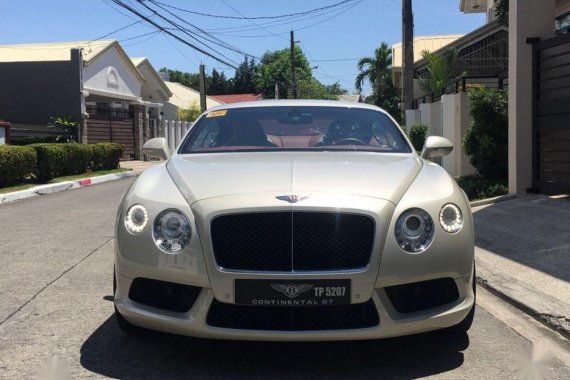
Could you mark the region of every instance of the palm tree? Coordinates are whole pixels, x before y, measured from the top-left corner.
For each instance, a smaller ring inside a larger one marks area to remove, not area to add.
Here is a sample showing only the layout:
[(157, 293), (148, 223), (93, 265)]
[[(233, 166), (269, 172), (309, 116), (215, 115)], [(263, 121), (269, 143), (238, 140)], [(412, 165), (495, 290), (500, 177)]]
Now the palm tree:
[(427, 62), (427, 68), (425, 73), (417, 81), (418, 85), (422, 91), (428, 94), (442, 94), (445, 90), (449, 81), (455, 77), (454, 68), (458, 53), (456, 49), (451, 49), (439, 54), (432, 53), (427, 51), (422, 51), (422, 56)]
[(364, 57), (359, 60), (357, 64), (357, 67), (360, 72), (356, 77), (355, 86), (358, 91), (361, 91), (363, 85), (366, 80), (370, 83), (377, 98), (380, 98), (383, 93), (386, 86), (391, 83), (391, 77), (392, 51), (385, 42), (382, 42), (380, 46), (375, 51), (374, 57)]
[(374, 51), (374, 57), (364, 57), (358, 61), (357, 66), (359, 73), (356, 78), (355, 82), (355, 86), (358, 91), (362, 91), (362, 86), (366, 80), (372, 85), (372, 94), (366, 98), (366, 102), (372, 103), (388, 111), (396, 120), (400, 120), (400, 113), (399, 108), (400, 96), (399, 92), (394, 86), (392, 82), (392, 49), (383, 41), (380, 46)]

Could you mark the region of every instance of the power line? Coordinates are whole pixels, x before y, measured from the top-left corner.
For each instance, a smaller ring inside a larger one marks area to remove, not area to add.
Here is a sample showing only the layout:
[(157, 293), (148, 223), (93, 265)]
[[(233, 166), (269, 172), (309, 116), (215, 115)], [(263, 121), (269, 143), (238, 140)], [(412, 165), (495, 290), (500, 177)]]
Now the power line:
[(138, 20), (125, 26), (108, 33), (92, 40), (90, 42), (98, 41), (99, 40), (109, 36), (118, 32), (126, 29), (142, 22), (142, 20)]
[[(265, 28), (258, 25), (254, 22), (249, 19), (248, 18), (248, 22), (260, 29), (261, 29), (274, 36), (285, 40), (287, 41), (288, 39), (272, 32)], [(222, 0), (223, 5), (224, 4), (238, 14), (238, 15), (243, 16), (240, 12), (229, 4), (224, 0)]]
[[(156, 6), (169, 14), (177, 19), (190, 26), (196, 30), (203, 35), (203, 38), (219, 46), (235, 52), (242, 55), (254, 56), (246, 52), (208, 33), (208, 32), (185, 20), (173, 13), (161, 6), (159, 2), (152, 0), (148, 0)], [(142, 4), (142, 0), (137, 1)], [(212, 37), (208, 39), (206, 36)], [(143, 6), (148, 7), (143, 4)], [(258, 56), (254, 58), (259, 58)]]
[[(291, 26), (292, 23), (296, 23), (324, 16), (324, 15), (333, 13), (339, 10), (349, 8), (353, 4), (348, 4), (338, 9), (334, 9), (323, 12), (319, 14), (299, 16), (295, 16), (285, 20), (274, 21), (261, 23), (252, 23), (255, 27), (247, 26), (238, 26), (218, 28), (214, 28), (208, 29), (209, 32), (216, 34), (222, 34), (222, 32), (239, 32), (250, 31), (258, 29), (262, 27), (275, 27), (283, 25)], [(290, 32), (284, 32), (278, 34), (285, 34)], [(220, 32), (218, 33), (214, 33), (214, 31)]]
[(170, 8), (180, 11), (192, 14), (209, 17), (229, 19), (241, 19), (245, 20), (268, 19), (274, 19), (283, 18), (300, 15), (308, 14), (340, 6), (340, 5), (352, 2), (353, 0), (344, 0), (327, 6), (326, 6), (306, 11), (288, 14), (271, 16), (265, 16), (247, 17), (240, 14), (240, 17), (233, 16), (219, 15), (212, 14), (199, 12), (181, 8), (162, 3), (157, 1), (157, 3)]
[(184, 44), (217, 61), (221, 63), (237, 70), (239, 68), (234, 65), (199, 47), (187, 41), (175, 34), (153, 21), (151, 19), (132, 7), (124, 3), (120, 0), (109, 0), (123, 8), (134, 14), (163, 32), (167, 34)]

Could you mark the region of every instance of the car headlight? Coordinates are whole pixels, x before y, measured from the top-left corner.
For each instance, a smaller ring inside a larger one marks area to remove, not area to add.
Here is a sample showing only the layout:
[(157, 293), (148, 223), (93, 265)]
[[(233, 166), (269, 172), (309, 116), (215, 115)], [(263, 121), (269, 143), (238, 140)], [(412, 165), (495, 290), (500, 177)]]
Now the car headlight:
[(419, 253), (425, 251), (432, 242), (434, 235), (434, 227), (432, 219), (427, 212), (418, 208), (412, 208), (414, 209), (409, 209), (402, 213), (397, 220), (395, 227), (395, 235), (399, 246), (408, 252), (415, 253)]
[(159, 214), (154, 221), (153, 236), (156, 245), (162, 250), (167, 253), (175, 253), (181, 250), (188, 245), (191, 237), (191, 227), (187, 217), (179, 211), (170, 209), (172, 210), (166, 210)]
[(127, 211), (125, 218), (125, 226), (128, 231), (133, 234), (137, 234), (141, 233), (144, 229), (148, 221), (148, 215), (147, 211), (144, 206), (139, 204), (135, 204), (130, 207)]
[(442, 227), (446, 232), (451, 233), (455, 233), (461, 230), (463, 223), (463, 216), (461, 211), (457, 205), (449, 203), (444, 205), (440, 211), (439, 216), (439, 220)]

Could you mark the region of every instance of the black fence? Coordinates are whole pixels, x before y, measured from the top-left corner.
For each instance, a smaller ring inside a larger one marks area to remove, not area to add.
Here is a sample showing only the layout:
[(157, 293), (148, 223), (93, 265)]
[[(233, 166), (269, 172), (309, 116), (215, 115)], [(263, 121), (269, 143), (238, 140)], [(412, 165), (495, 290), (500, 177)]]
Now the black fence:
[(108, 118), (133, 119), (133, 111), (130, 107), (127, 109), (123, 108), (119, 108), (103, 107), (91, 105), (87, 105), (86, 110), (90, 118), (95, 118), (100, 117)]
[(474, 87), (481, 86), (487, 88), (504, 89), (508, 88), (508, 77), (488, 76), (461, 76), (450, 81), (442, 92), (438, 94), (427, 94), (421, 97), (414, 99), (413, 106), (414, 109), (418, 109), (420, 104), (425, 103), (431, 103), (440, 100), (443, 95), (465, 92)]

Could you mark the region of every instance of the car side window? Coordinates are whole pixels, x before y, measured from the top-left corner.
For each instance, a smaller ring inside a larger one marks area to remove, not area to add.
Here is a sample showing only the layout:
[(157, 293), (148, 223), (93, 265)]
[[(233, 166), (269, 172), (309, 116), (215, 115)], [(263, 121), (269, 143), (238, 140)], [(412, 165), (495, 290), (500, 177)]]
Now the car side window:
[(196, 137), (192, 145), (192, 150), (197, 149), (209, 147), (214, 146), (216, 139), (220, 132), (221, 127), (220, 123), (217, 119), (212, 119), (207, 121)]

